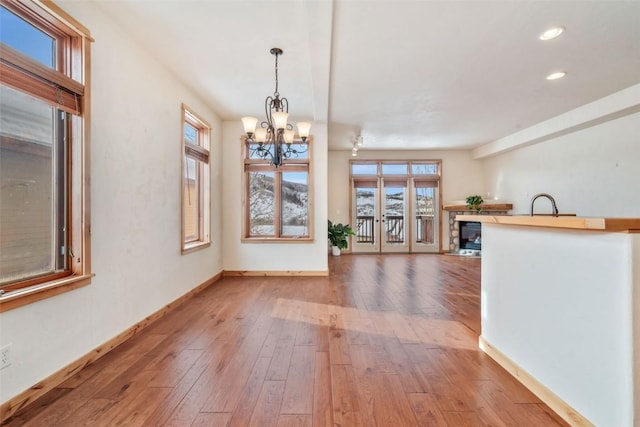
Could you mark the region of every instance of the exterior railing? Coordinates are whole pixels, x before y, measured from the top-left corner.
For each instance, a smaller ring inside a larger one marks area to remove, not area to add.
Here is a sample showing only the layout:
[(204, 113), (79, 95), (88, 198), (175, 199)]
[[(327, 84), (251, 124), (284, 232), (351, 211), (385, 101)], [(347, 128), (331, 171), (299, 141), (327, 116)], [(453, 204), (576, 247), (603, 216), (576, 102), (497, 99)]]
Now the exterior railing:
[(386, 243), (401, 243), (405, 242), (404, 216), (389, 216), (391, 215), (385, 217)]
[[(405, 242), (405, 238), (404, 216), (386, 216), (384, 222), (384, 231), (386, 238), (386, 243), (401, 243)], [(435, 243), (435, 237), (434, 216), (418, 215), (415, 222), (416, 232), (416, 243), (432, 244)], [(356, 216), (355, 237), (357, 243), (375, 243), (375, 237), (374, 216)]]
[(356, 226), (355, 230), (354, 230), (356, 234), (355, 238), (357, 243), (375, 243), (374, 224), (374, 216), (357, 216), (356, 221)]

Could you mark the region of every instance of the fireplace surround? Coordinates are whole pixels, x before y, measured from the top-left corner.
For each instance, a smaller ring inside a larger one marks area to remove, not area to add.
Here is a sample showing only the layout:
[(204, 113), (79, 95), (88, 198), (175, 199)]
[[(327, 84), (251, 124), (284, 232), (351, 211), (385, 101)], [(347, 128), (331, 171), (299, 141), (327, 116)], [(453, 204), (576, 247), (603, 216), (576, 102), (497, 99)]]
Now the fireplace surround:
[[(472, 255), (479, 255), (481, 248), (481, 231), (476, 229), (464, 230), (465, 236), (461, 236), (460, 224), (456, 219), (456, 214), (472, 214), (476, 212), (468, 209), (465, 204), (448, 204), (443, 206), (443, 209), (449, 213), (449, 253)], [(483, 214), (496, 215), (506, 215), (513, 209), (513, 205), (509, 203), (498, 203), (494, 204), (486, 203), (480, 206)], [(470, 237), (473, 237), (473, 242), (469, 243)], [(480, 236), (476, 236), (472, 235), (479, 232)], [(473, 221), (464, 221), (468, 223)]]

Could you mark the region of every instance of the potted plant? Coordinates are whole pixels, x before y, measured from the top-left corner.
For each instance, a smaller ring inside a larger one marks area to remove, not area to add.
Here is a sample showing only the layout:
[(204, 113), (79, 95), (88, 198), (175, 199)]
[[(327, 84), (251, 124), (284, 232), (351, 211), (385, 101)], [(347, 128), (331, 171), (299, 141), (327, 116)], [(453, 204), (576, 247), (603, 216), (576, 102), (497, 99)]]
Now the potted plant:
[(340, 223), (332, 223), (329, 219), (328, 224), (328, 239), (330, 240), (332, 247), (332, 255), (337, 256), (341, 254), (341, 249), (346, 249), (348, 246), (348, 240), (347, 240), (350, 235), (356, 235), (352, 228), (348, 225), (344, 225)]
[(481, 206), (484, 201), (481, 195), (472, 195), (472, 196), (468, 196), (466, 199), (466, 205), (469, 210), (475, 211), (479, 214), (482, 211)]

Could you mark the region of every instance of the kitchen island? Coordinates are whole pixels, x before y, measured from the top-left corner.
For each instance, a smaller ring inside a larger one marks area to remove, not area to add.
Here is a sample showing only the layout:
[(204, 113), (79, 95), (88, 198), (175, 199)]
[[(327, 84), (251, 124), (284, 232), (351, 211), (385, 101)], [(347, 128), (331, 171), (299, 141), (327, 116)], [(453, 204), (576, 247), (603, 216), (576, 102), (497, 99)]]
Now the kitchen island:
[(587, 218), (583, 217), (458, 215), (455, 220), (482, 222), (481, 332), (480, 347), (527, 386), (572, 425), (629, 426), (640, 425), (640, 218)]

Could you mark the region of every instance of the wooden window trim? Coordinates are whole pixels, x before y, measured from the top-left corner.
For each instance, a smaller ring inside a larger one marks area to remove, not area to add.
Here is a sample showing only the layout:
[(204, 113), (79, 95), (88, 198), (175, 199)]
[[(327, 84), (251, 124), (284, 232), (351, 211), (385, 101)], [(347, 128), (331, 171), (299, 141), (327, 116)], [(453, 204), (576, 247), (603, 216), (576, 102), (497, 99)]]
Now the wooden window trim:
[(92, 278), (96, 274), (83, 274), (79, 275), (66, 276), (61, 279), (40, 284), (35, 285), (27, 288), (21, 288), (12, 292), (8, 292), (0, 296), (0, 313), (58, 295), (66, 292), (71, 291), (90, 284)]
[[(56, 38), (59, 42), (64, 39), (65, 46), (58, 46), (58, 71), (45, 67), (18, 52), (9, 52), (3, 45), (2, 66), (2, 81), (6, 86), (4, 70), (23, 68), (29, 74), (43, 72), (40, 78), (50, 77), (52, 82), (78, 95), (74, 95), (75, 113), (82, 116), (72, 115), (68, 125), (74, 141), (69, 151), (68, 208), (69, 245), (74, 252), (69, 258), (69, 271), (62, 273), (54, 273), (6, 285), (0, 295), (0, 313), (20, 307), (76, 289), (90, 284), (94, 275), (91, 271), (90, 204), (90, 105), (91, 62), (90, 47), (92, 40), (89, 30), (49, 0), (35, 0), (31, 2), (23, 2), (16, 0), (0, 0), (0, 4), (36, 26)], [(31, 90), (22, 90), (32, 96), (39, 97)], [(70, 113), (60, 106), (55, 106)]]
[[(4, 45), (0, 53), (0, 59), (3, 64), (7, 64), (12, 68), (21, 72), (21, 74), (26, 73), (35, 78), (50, 82), (69, 92), (82, 96), (85, 88), (83, 84), (67, 76), (60, 71), (48, 67), (33, 60), (22, 53), (8, 46)], [(71, 50), (70, 41), (67, 44)], [(9, 70), (4, 70), (2, 71), (9, 72)]]
[[(211, 246), (211, 176), (210, 153), (211, 125), (184, 103), (181, 107), (181, 159), (180, 194), (181, 206), (180, 213), (181, 231), (180, 236), (181, 254), (185, 255)], [(185, 175), (184, 156), (195, 159), (198, 170), (197, 178), (198, 200), (198, 231), (196, 239), (186, 241), (184, 202), (185, 198), (184, 183)], [(185, 140), (184, 133), (185, 123), (197, 129), (197, 144)]]
[[(243, 171), (242, 186), (243, 190), (242, 201), (243, 220), (241, 240), (242, 243), (311, 243), (315, 242), (314, 233), (314, 185), (313, 154), (313, 136), (309, 136), (306, 142), (307, 146), (307, 159), (289, 159), (277, 169), (270, 165), (268, 160), (256, 159), (248, 159), (248, 151), (246, 137), (242, 136), (241, 141), (243, 148), (242, 163)], [(280, 198), (281, 184), (281, 172), (307, 172), (308, 176), (307, 186), (308, 196), (308, 236), (249, 236), (250, 222), (248, 209), (249, 189), (248, 171), (276, 172), (274, 176), (275, 209), (274, 216), (274, 229), (280, 235), (281, 225)], [(301, 143), (299, 139), (294, 143)]]

